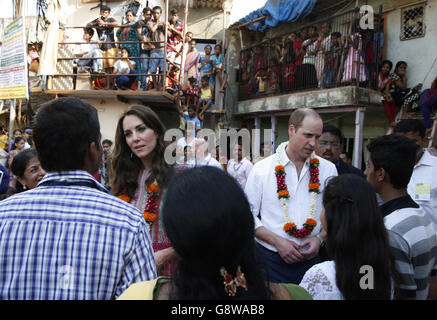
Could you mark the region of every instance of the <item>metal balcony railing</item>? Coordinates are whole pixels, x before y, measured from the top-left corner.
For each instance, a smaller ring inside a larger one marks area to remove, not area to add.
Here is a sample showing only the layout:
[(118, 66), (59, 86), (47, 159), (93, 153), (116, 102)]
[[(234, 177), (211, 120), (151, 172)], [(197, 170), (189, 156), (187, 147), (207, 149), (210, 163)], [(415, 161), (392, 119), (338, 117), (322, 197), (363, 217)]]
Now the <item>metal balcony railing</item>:
[(384, 36), (382, 30), (381, 14), (374, 15), (374, 28), (365, 30), (360, 29), (361, 14), (358, 7), (322, 19), (295, 29), (281, 36), (265, 40), (260, 43), (241, 50), (238, 78), (239, 82), (239, 100), (243, 100), (258, 97), (297, 92), (305, 90), (317, 90), (350, 85), (377, 89), (378, 71), (381, 61)]

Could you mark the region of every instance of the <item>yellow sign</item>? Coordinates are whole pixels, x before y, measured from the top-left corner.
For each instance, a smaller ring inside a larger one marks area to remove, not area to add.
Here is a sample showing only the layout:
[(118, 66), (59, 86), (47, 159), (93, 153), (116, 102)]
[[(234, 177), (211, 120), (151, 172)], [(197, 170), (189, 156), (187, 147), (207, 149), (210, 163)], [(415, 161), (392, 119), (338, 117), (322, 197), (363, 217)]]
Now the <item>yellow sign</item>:
[(0, 58), (0, 99), (28, 99), (28, 77), (26, 53), (26, 45), (24, 19), (23, 17), (19, 17), (10, 23), (4, 30), (2, 41), (3, 43)]

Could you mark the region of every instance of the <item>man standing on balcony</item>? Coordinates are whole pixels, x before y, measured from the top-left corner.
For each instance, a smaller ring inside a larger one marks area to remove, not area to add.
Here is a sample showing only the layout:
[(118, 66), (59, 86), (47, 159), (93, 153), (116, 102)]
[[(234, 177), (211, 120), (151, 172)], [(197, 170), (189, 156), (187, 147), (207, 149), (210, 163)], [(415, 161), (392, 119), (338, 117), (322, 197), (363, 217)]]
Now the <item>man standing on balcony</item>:
[(320, 246), (326, 233), (321, 227), (320, 218), (322, 207), (322, 200), (325, 183), (331, 176), (337, 176), (337, 171), (332, 163), (315, 155), (314, 151), (317, 141), (322, 134), (323, 123), (321, 118), (314, 110), (306, 108), (299, 108), (291, 115), (288, 128), (289, 140), (278, 146), (276, 153), (255, 164), (248, 178), (245, 189), (255, 220), (255, 233), (259, 255), (266, 260), (268, 280), (279, 283), (292, 283), (299, 284), (306, 271), (315, 264), (321, 262), (318, 254)]
[[(155, 48), (151, 50), (150, 57), (155, 59), (150, 59), (149, 66), (149, 73), (156, 73), (159, 65), (160, 70), (160, 74), (164, 72), (164, 65), (166, 62), (164, 58), (164, 52), (165, 30), (165, 23), (159, 20), (162, 14), (162, 7), (156, 6), (152, 9), (153, 21), (149, 21), (147, 25), (148, 26), (152, 36), (152, 41), (157, 41), (157, 43), (153, 43)], [(153, 80), (154, 89), (160, 90), (160, 84), (162, 81), (162, 77), (155, 75), (152, 76)]]
[[(99, 38), (99, 42), (115, 42), (114, 33), (114, 26), (117, 26), (117, 22), (113, 17), (109, 17), (111, 9), (107, 6), (103, 5), (100, 12), (101, 16), (87, 24), (87, 27), (95, 27)], [(101, 43), (100, 48), (102, 51), (103, 57), (110, 58), (115, 58), (113, 59), (103, 59), (103, 67), (107, 73), (112, 73), (112, 68), (116, 60), (115, 59), (117, 56), (117, 48), (115, 43)]]
[[(151, 39), (151, 32), (147, 24), (151, 21), (152, 15), (152, 9), (148, 7), (143, 9), (143, 15), (144, 19), (138, 21), (137, 28), (137, 32), (139, 36), (139, 40), (142, 41), (141, 46), (141, 53), (140, 57), (145, 59), (140, 59), (141, 67), (141, 72), (145, 74), (149, 73), (149, 64), (150, 60), (151, 50), (155, 48), (154, 44), (150, 43)], [(140, 86), (143, 90), (147, 90), (148, 86), (148, 76), (141, 76), (141, 86)]]

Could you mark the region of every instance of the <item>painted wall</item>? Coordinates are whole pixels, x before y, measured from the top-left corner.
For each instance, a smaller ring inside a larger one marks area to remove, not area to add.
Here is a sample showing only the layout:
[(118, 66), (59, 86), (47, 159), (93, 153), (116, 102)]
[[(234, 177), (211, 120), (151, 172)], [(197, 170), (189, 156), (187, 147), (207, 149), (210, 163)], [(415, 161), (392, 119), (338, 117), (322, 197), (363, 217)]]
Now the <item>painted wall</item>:
[[(403, 41), (400, 41), (401, 25), (401, 10), (398, 5), (394, 5), (395, 9), (386, 13), (387, 17), (386, 42), (387, 40), (387, 59), (391, 60), (395, 66), (397, 61), (405, 60), (408, 64), (407, 72), (408, 82), (408, 86), (412, 87), (419, 83), (423, 82), (424, 88), (429, 88), (433, 80), (437, 75), (437, 64), (433, 67), (425, 81), (423, 81), (431, 66), (437, 57), (437, 42), (435, 41), (437, 33), (437, 0), (428, 0), (425, 9), (424, 21), (426, 26), (425, 37)], [(374, 6), (375, 12), (381, 2), (384, 7), (391, 8), (393, 5), (393, 1), (387, 0), (369, 1), (369, 5)], [(415, 1), (415, 3), (419, 3), (423, 1)]]

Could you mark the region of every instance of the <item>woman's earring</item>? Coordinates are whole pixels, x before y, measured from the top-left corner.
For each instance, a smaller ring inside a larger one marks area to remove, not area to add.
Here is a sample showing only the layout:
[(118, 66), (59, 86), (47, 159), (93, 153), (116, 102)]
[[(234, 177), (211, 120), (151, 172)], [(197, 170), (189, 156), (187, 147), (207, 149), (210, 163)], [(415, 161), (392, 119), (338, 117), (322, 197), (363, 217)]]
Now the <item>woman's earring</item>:
[(131, 152), (130, 157), (132, 160), (133, 156), (133, 153)]
[(26, 190), (27, 189), (26, 185), (23, 184), (23, 189)]

